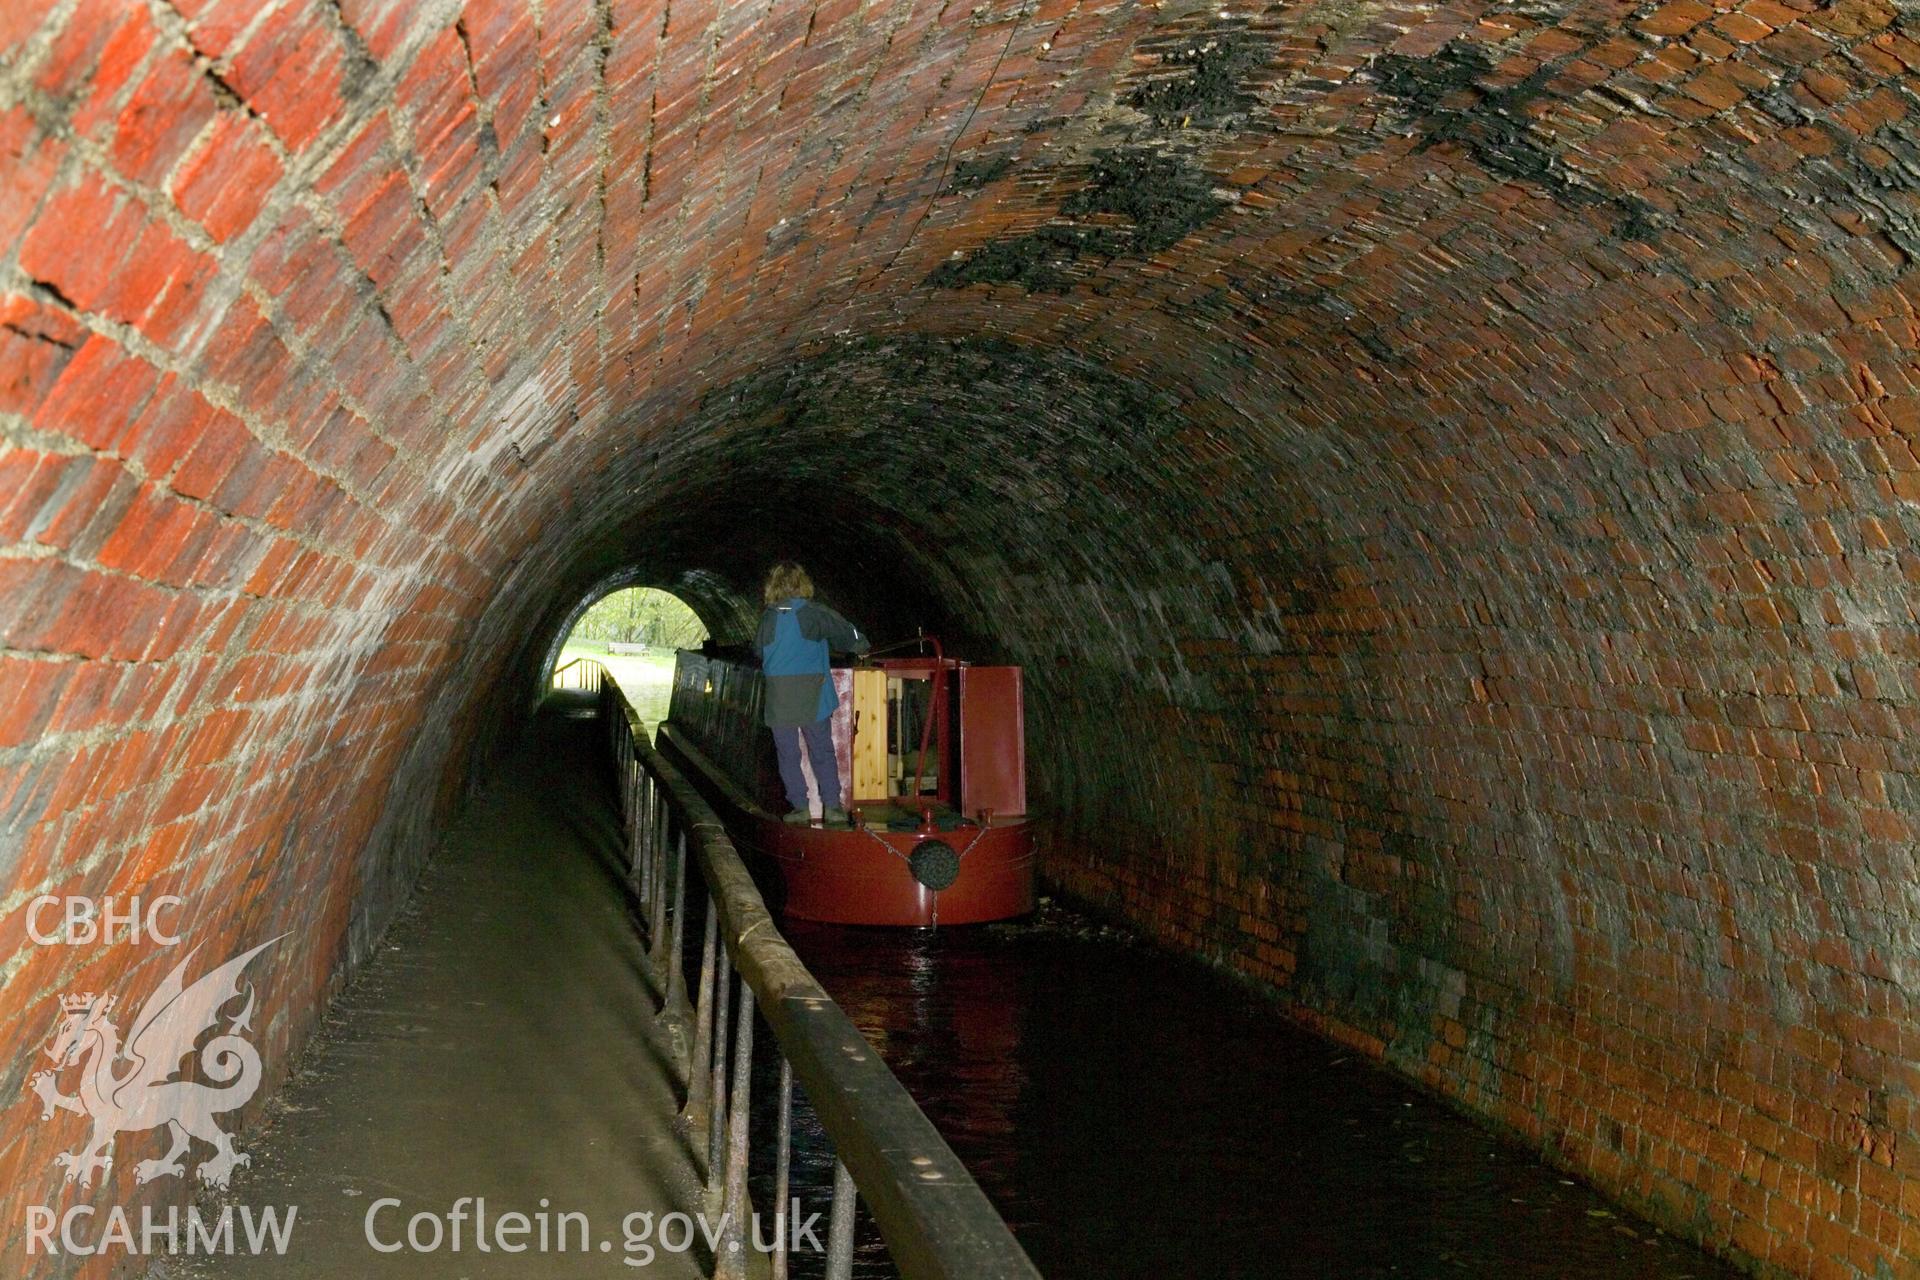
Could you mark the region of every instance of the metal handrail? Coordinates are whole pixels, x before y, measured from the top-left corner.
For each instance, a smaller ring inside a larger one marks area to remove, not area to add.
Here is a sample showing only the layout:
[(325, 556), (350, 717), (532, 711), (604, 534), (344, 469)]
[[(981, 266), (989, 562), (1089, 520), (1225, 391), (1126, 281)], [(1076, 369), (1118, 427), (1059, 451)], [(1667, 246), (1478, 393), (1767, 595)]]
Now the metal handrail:
[[(855, 1199), (863, 1195), (904, 1280), (1039, 1280), (1039, 1273), (969, 1172), (875, 1051), (786, 943), (717, 815), (684, 775), (648, 742), (636, 712), (609, 674), (600, 683), (598, 704), (619, 776), (633, 878), (647, 935), (646, 952), (662, 986), (662, 1015), (691, 1032), (680, 1068), (686, 1095), (679, 1123), (703, 1161), (708, 1192), (720, 1195), (723, 1227), (715, 1246), (716, 1278), (738, 1280), (746, 1274), (748, 1110), (755, 1007), (772, 1030), (780, 1055), (780, 1122), (775, 1154), (775, 1199), (782, 1228), (771, 1259), (772, 1280), (787, 1280), (784, 1210), (788, 1201), (792, 1081), (799, 1079), (837, 1153), (827, 1249), (827, 1280), (847, 1280), (851, 1269)], [(687, 991), (685, 915), (689, 867), (698, 873), (708, 907), (692, 1000)]]
[[(550, 687), (555, 690), (574, 689), (597, 693), (611, 677), (607, 668), (597, 660), (577, 657), (554, 669), (552, 673)], [(565, 674), (576, 667), (580, 669), (571, 679)]]

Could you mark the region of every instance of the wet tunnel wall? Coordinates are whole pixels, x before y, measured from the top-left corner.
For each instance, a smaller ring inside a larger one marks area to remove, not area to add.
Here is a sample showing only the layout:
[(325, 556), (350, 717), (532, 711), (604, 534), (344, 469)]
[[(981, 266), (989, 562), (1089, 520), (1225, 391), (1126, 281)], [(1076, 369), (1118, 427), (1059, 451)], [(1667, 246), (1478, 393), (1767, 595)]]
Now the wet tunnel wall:
[(1835, 1276), (1896, 1274), (1920, 1262), (1915, 1100), (1920, 521), (1914, 253), (1920, 250), (1920, 22), (1887, 0), (1133, 5), (1090, 0), (707, 3), (69, 0), (0, 8), (0, 740), (0, 1089), (5, 1247), (18, 1248), (22, 1206), (58, 1195), (57, 1142), (25, 1088), (65, 991), (145, 991), (175, 960), (160, 948), (27, 946), (24, 908), (35, 895), (182, 895), (181, 933), (212, 956), (287, 931), (262, 985), (261, 1046), (277, 1079), (336, 983), (371, 946), (459, 795), (523, 718), (554, 632), (596, 583), (676, 588), (724, 635), (737, 634), (768, 556), (806, 557), (833, 598), (884, 636), (928, 624), (1028, 668), (1032, 777), (1057, 884), (1274, 990), (1301, 1017), (1459, 1100), (1672, 1227), (1769, 1269)]

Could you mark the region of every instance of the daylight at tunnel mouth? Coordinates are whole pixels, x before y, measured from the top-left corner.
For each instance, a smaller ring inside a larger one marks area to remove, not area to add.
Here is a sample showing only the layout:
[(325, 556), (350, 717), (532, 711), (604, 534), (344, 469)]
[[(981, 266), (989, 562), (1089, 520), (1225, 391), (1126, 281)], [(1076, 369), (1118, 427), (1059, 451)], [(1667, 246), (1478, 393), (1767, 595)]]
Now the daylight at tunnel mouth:
[[(1920, 1271), (1920, 752), (1920, 10), (1903, 0), (980, 0), (711, 0), (0, 0), (0, 1276), (1030, 1275), (1734, 1274), (1876, 1280)], [(1171, 1188), (1199, 1166), (1225, 1189), (1188, 1201)]]

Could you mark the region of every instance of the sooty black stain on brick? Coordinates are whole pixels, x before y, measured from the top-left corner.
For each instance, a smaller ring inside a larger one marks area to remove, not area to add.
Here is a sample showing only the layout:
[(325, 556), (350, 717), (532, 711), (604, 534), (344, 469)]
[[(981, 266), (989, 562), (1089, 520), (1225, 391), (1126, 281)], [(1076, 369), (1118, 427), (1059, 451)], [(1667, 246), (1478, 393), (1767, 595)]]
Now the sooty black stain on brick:
[[(1854, 278), (1854, 270), (1837, 270), (1836, 289), (1849, 293), (1882, 284), (1904, 272), (1920, 257), (1920, 219), (1908, 197), (1920, 184), (1920, 110), (1920, 95), (1900, 90), (1909, 109), (1863, 134), (1832, 120), (1829, 113), (1786, 91), (1777, 89), (1751, 96), (1750, 103), (1785, 129), (1817, 129), (1828, 145), (1824, 153), (1809, 156), (1789, 174), (1749, 173), (1779, 190), (1786, 220), (1811, 238), (1828, 241), (1835, 237), (1832, 209), (1846, 210), (1879, 232), (1901, 259), (1869, 278)], [(1842, 266), (1859, 260), (1840, 258)]]
[(1222, 212), (1229, 204), (1214, 193), (1210, 177), (1185, 159), (1141, 149), (1100, 151), (1096, 156), (1091, 184), (1062, 203), (1062, 213), (1070, 217), (1111, 214), (1125, 217), (1132, 225), (1124, 242), (1107, 233), (1117, 252), (1146, 255), (1168, 248)]
[(1003, 176), (1011, 167), (1011, 158), (1003, 154), (998, 156), (967, 158), (956, 165), (948, 185), (949, 191), (977, 191)]
[(1152, 80), (1136, 89), (1124, 99), (1125, 103), (1143, 112), (1162, 127), (1218, 129), (1243, 120), (1255, 107), (1255, 99), (1246, 87), (1246, 81), (1265, 59), (1259, 46), (1241, 36), (1230, 34), (1193, 42), (1163, 58), (1163, 64), (1184, 68), (1183, 75)]
[[(1102, 131), (1128, 136), (1128, 144), (1095, 152), (1086, 187), (1063, 200), (1057, 220), (1024, 234), (991, 242), (938, 267), (927, 279), (934, 287), (957, 288), (976, 283), (1016, 284), (1030, 292), (1066, 293), (1076, 281), (1071, 268), (1079, 262), (1145, 257), (1166, 249), (1222, 213), (1230, 203), (1214, 193), (1214, 181), (1194, 159), (1169, 147), (1188, 129), (1219, 131), (1244, 124), (1258, 103), (1248, 84), (1267, 58), (1264, 45), (1237, 32), (1188, 39), (1161, 57), (1163, 66), (1179, 68), (1179, 74), (1154, 78), (1126, 94), (1121, 102), (1145, 115), (1153, 127), (1142, 129), (1118, 120)], [(970, 158), (957, 166), (950, 190), (977, 189), (1007, 172), (1007, 159)]]
[(957, 288), (976, 283), (1017, 283), (1030, 292), (1066, 293), (1073, 281), (1063, 268), (1079, 260), (1088, 247), (1083, 243), (1088, 232), (1080, 228), (1048, 226), (1027, 234), (989, 243), (959, 259), (943, 264), (930, 275), (928, 282), (936, 287)]
[(1023, 235), (992, 242), (933, 271), (928, 281), (937, 287), (954, 288), (976, 283), (1015, 283), (1032, 292), (1067, 292), (1074, 280), (1066, 269), (1081, 260), (1147, 256), (1168, 248), (1221, 213), (1229, 204), (1214, 193), (1210, 176), (1186, 159), (1144, 147), (1098, 151), (1091, 169), (1089, 185), (1062, 201), (1060, 217), (1077, 221), (1049, 224)]
[[(1657, 210), (1636, 196), (1605, 192), (1572, 172), (1556, 149), (1535, 134), (1527, 109), (1548, 95), (1548, 86), (1563, 68), (1560, 60), (1546, 63), (1515, 84), (1489, 89), (1482, 82), (1496, 74), (1494, 57), (1480, 45), (1451, 41), (1429, 57), (1384, 54), (1372, 67), (1381, 91), (1410, 111), (1421, 133), (1418, 151), (1445, 144), (1457, 145), (1489, 172), (1538, 187), (1567, 205), (1611, 207), (1619, 217), (1614, 232), (1624, 239), (1649, 240), (1661, 225)], [(1464, 94), (1477, 95), (1457, 106)]]

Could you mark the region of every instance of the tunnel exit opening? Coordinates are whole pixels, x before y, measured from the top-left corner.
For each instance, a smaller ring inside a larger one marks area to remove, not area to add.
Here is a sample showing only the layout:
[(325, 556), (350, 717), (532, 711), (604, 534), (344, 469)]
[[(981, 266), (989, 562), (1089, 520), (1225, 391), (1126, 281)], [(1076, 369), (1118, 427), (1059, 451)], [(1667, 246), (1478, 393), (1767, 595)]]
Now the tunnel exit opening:
[(667, 714), (677, 650), (701, 646), (709, 637), (709, 630), (693, 609), (673, 593), (653, 587), (621, 587), (604, 593), (581, 608), (548, 661), (547, 685), (551, 688), (577, 687), (589, 663), (597, 663), (613, 676), (639, 714), (649, 735)]

